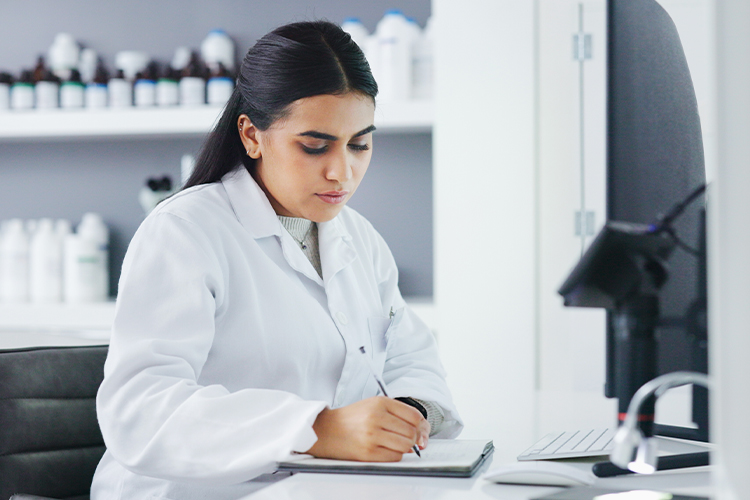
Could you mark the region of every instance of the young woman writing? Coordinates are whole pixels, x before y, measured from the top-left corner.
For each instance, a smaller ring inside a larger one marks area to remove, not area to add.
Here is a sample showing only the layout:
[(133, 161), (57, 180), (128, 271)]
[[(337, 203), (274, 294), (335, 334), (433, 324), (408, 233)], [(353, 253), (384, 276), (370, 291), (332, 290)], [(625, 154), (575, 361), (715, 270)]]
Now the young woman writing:
[[(430, 331), (405, 305), (397, 286), (397, 268), (386, 243), (364, 218), (346, 205), (362, 180), (372, 156), (376, 84), (360, 48), (337, 26), (324, 21), (286, 25), (264, 36), (248, 52), (240, 68), (236, 88), (217, 125), (205, 143), (194, 172), (184, 189), (150, 214), (134, 236), (124, 261), (109, 355), (97, 401), (98, 417), (108, 449), (97, 470), (92, 487), (92, 500), (146, 498), (236, 498), (253, 489), (248, 481), (301, 453), (330, 458), (396, 462), (416, 444), (425, 448), (429, 436), (455, 437), (461, 428)], [(381, 374), (393, 399), (378, 396), (378, 387), (359, 349), (362, 345)]]

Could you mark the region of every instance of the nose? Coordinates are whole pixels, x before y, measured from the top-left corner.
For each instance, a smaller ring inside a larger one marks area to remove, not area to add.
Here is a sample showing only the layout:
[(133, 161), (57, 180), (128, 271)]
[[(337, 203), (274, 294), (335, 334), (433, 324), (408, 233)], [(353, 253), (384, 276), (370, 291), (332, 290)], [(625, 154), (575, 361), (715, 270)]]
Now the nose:
[(345, 182), (351, 179), (353, 174), (349, 159), (349, 155), (345, 149), (337, 154), (329, 157), (330, 161), (327, 166), (326, 173), (326, 178), (329, 180), (336, 181), (343, 184)]

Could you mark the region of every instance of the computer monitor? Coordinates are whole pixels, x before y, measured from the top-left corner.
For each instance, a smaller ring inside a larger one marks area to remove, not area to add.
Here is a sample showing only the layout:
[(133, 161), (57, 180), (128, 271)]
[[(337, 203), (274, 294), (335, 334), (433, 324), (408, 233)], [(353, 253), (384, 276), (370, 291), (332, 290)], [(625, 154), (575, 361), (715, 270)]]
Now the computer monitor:
[[(706, 182), (701, 128), (694, 88), (678, 32), (668, 13), (654, 0), (608, 0), (607, 157), (607, 220), (648, 225), (652, 223)], [(707, 371), (705, 240), (704, 204), (702, 199), (689, 205), (673, 224), (678, 241), (666, 262), (668, 279), (658, 292), (659, 312), (655, 330), (655, 355), (656, 375), (678, 370)], [(655, 425), (655, 433), (701, 440), (708, 440), (708, 399), (704, 388), (693, 388), (693, 418), (696, 428), (679, 428)], [(615, 333), (615, 314), (608, 311), (606, 397), (616, 397), (618, 393), (618, 372), (623, 370), (622, 346)]]

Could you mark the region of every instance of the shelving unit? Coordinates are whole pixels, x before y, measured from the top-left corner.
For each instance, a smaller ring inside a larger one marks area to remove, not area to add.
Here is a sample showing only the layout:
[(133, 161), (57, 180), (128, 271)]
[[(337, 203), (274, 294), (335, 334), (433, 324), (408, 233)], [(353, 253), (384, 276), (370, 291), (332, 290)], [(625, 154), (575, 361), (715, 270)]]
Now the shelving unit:
[[(141, 108), (82, 110), (70, 110), (62, 109), (48, 110), (6, 111), (0, 112), (0, 142), (37, 141), (41, 139), (66, 140), (89, 138), (118, 138), (125, 139), (199, 136), (207, 133), (212, 127), (223, 109), (215, 106), (201, 106), (193, 108)], [(433, 110), (431, 101), (406, 101), (400, 102), (378, 103), (375, 115), (375, 124), (380, 133), (428, 132), (432, 129)]]

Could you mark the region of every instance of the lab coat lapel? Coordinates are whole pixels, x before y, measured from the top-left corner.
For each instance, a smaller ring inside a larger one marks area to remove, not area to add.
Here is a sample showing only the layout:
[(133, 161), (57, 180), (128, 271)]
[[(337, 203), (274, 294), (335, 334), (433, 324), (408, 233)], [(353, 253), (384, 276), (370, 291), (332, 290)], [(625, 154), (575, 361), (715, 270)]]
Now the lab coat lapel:
[(222, 179), (222, 183), (227, 193), (231, 205), (241, 225), (256, 239), (272, 236), (282, 237), (282, 227), (275, 212), (266, 195), (244, 167), (240, 166), (233, 171), (226, 174)]
[(323, 275), (323, 281), (327, 289), (330, 281), (337, 273), (349, 265), (356, 259), (357, 255), (352, 243), (352, 238), (342, 223), (338, 216), (330, 221), (318, 224), (319, 243), (321, 263)]

